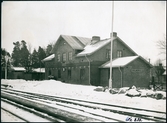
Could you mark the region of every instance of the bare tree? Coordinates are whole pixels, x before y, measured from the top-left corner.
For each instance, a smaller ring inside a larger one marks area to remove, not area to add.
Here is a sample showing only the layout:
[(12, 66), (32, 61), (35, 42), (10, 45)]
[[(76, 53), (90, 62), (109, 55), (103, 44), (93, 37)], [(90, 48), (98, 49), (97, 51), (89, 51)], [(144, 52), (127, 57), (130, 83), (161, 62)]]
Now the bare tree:
[(156, 42), (157, 46), (160, 50), (160, 54), (166, 54), (166, 35), (164, 39), (165, 40), (160, 40)]

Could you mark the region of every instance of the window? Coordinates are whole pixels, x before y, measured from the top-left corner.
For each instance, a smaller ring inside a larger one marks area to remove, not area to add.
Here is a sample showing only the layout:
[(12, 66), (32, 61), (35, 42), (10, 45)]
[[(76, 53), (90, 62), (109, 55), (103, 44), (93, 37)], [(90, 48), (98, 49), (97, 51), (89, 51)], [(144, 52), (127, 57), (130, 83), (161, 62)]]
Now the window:
[(72, 60), (72, 52), (69, 52), (68, 59), (71, 60)]
[(107, 49), (106, 52), (106, 58), (109, 59), (110, 59), (111, 52), (110, 49)]
[(117, 53), (117, 58), (124, 56), (123, 55), (122, 51), (120, 50), (118, 50)]
[(57, 57), (58, 62), (60, 62), (60, 54), (58, 54)]
[(63, 62), (67, 61), (66, 60), (66, 53), (63, 53)]
[(71, 79), (71, 69), (68, 69), (68, 79)]
[(58, 73), (58, 78), (61, 78), (61, 70), (59, 68)]

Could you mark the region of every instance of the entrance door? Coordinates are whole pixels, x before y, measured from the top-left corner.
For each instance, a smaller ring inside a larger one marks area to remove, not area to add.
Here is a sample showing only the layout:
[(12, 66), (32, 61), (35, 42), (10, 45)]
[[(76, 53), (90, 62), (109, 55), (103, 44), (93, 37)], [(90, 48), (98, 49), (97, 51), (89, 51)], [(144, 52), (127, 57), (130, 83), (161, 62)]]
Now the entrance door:
[(83, 83), (85, 78), (85, 69), (80, 69), (80, 83)]

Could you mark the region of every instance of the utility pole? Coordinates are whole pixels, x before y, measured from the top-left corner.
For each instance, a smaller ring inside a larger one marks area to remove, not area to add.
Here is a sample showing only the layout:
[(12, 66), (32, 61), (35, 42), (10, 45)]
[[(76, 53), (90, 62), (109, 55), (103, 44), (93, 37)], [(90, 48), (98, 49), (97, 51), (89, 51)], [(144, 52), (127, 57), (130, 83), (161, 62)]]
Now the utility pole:
[(7, 79), (7, 66), (8, 60), (8, 56), (6, 54), (5, 59), (6, 63), (5, 64), (5, 79)]
[(109, 85), (109, 89), (112, 89), (112, 48), (113, 34), (113, 28), (114, 14), (114, 1), (112, 1), (112, 17), (111, 30), (110, 36), (111, 40), (111, 45), (110, 58), (110, 72)]

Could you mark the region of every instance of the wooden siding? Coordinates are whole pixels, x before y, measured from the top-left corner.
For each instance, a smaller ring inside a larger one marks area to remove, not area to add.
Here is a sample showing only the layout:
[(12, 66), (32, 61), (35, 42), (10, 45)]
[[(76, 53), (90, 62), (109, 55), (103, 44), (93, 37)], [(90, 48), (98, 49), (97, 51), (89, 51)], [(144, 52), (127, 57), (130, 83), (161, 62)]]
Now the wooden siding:
[[(108, 86), (109, 76), (109, 69), (99, 69), (99, 65), (100, 66), (110, 60), (106, 58), (106, 51), (111, 49), (110, 48), (110, 43), (109, 43), (91, 55), (86, 57), (90, 60), (90, 69), (89, 67), (89, 63), (85, 56), (77, 57), (76, 57), (78, 49), (73, 49), (63, 38), (59, 38), (58, 42), (56, 44), (54, 47), (53, 53), (55, 54), (55, 58), (53, 60), (46, 62), (45, 63), (46, 70), (45, 75), (46, 80), (50, 74), (54, 76), (55, 78), (56, 79), (62, 81), (66, 83), (85, 84), (89, 85), (89, 68), (90, 70), (90, 81), (91, 85), (95, 85)], [(144, 87), (148, 86), (148, 83), (150, 79), (149, 72), (149, 66), (148, 66), (141, 60), (139, 59), (134, 61), (128, 65), (124, 68), (121, 68), (121, 72), (120, 72), (119, 68), (114, 68), (113, 71), (113, 87), (121, 87), (121, 73), (122, 71), (122, 82), (124, 87), (126, 86), (130, 86), (134, 85), (139, 86), (144, 86)], [(119, 40), (120, 39), (117, 39), (113, 41), (113, 49), (112, 53), (113, 59), (117, 58), (117, 51), (120, 50), (123, 52), (123, 57), (130, 56), (135, 56), (136, 54)], [(72, 51), (72, 60), (68, 60), (68, 53)], [(63, 53), (66, 53), (66, 62), (62, 62)], [(72, 70), (71, 71), (71, 78), (69, 78), (68, 73), (68, 69)], [(60, 63), (57, 59), (58, 54), (60, 54), (61, 59)], [(58, 70), (61, 74), (61, 78), (58, 77)], [(141, 71), (132, 71), (132, 69), (135, 70), (144, 69)], [(83, 77), (81, 74), (83, 74), (84, 73)], [(78, 51), (81, 52), (82, 50)]]
[[(125, 67), (123, 68), (121, 68), (121, 72), (120, 72), (119, 68), (113, 68), (112, 75), (113, 88), (117, 88), (121, 87), (121, 73), (122, 71), (122, 87), (130, 87), (134, 85), (137, 87), (147, 87), (149, 86), (150, 78), (150, 70), (149, 66), (145, 64), (142, 60), (138, 58)], [(105, 68), (100, 70), (100, 85), (104, 86), (108, 86), (109, 78), (109, 68)]]

